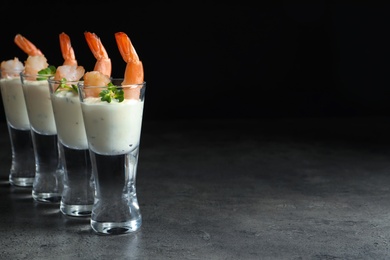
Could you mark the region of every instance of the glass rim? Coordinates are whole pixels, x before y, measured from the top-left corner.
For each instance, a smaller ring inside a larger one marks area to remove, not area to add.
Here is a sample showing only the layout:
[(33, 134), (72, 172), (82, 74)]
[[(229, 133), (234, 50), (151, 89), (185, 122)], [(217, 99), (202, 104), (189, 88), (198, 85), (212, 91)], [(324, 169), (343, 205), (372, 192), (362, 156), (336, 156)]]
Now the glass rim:
[(23, 69), (0, 69), (0, 79), (4, 80), (9, 79), (19, 78), (20, 80), (20, 74), (22, 73)]
[(48, 79), (51, 77), (55, 77), (54, 76), (53, 74), (27, 74), (22, 71), (20, 74), (20, 76), (25, 77), (44, 77)]
[[(84, 80), (79, 80), (78, 82), (78, 86), (84, 88), (89, 88), (87, 89), (96, 88), (106, 88), (109, 86), (105, 85), (86, 85), (84, 84)], [(130, 87), (134, 88), (138, 87), (142, 87), (146, 86), (146, 81), (145, 81), (141, 83), (126, 84), (122, 85), (116, 84), (115, 83), (113, 87), (122, 87), (120, 88), (126, 87)], [(114, 80), (122, 80), (123, 82), (123, 78), (111, 78), (110, 84)]]
[(74, 83), (76, 85), (82, 80), (67, 80), (63, 81), (63, 80), (54, 79), (54, 76), (49, 76), (47, 80), (51, 83), (55, 84), (68, 83)]

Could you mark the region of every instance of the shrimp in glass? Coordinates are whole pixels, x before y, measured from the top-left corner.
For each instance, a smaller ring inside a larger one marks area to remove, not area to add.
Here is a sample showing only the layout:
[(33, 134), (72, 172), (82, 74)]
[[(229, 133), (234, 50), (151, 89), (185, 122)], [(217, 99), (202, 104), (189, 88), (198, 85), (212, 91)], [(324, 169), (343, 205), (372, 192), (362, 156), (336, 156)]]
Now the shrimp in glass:
[(66, 33), (62, 32), (59, 36), (61, 52), (64, 59), (64, 61), (63, 65), (78, 65), (78, 63), (76, 59), (74, 50), (71, 44), (70, 38)]
[(121, 85), (134, 85), (134, 88), (126, 89), (125, 94), (125, 98), (132, 99), (138, 99), (139, 97), (140, 85), (144, 83), (144, 75), (143, 64), (140, 60), (133, 45), (132, 44), (130, 38), (123, 32), (115, 32), (115, 37), (117, 44), (119, 50), (122, 57), (126, 63), (126, 67), (124, 75), (124, 79)]
[(16, 57), (13, 58), (15, 59), (13, 59), (2, 61), (0, 67), (2, 75), (2, 78), (15, 77), (19, 77), (19, 73), (23, 71), (24, 70), (24, 66), (22, 62)]
[(144, 81), (144, 74), (143, 65), (138, 56), (133, 45), (132, 44), (130, 38), (123, 32), (116, 32), (115, 35), (116, 42), (121, 55), (125, 62), (127, 63), (125, 71), (123, 85), (136, 84), (142, 84)]
[(111, 71), (112, 67), (111, 60), (108, 55), (99, 37), (94, 33), (88, 32), (84, 33), (86, 41), (90, 49), (97, 61), (94, 67), (94, 71), (98, 71), (103, 74), (108, 76), (109, 78), (111, 75)]
[[(99, 37), (94, 33), (89, 32), (85, 32), (84, 34), (88, 45), (97, 61), (94, 67), (94, 70), (85, 73), (83, 78), (84, 80), (84, 85), (93, 86), (106, 86), (111, 80), (110, 75), (111, 77), (111, 70), (112, 66), (111, 61)], [(88, 89), (89, 95), (98, 96), (99, 94), (99, 89)]]
[(20, 34), (17, 34), (14, 39), (14, 41), (18, 47), (24, 51), (28, 56), (27, 60), (26, 60), (24, 66), (25, 64), (24, 72), (25, 74), (34, 75), (38, 74), (39, 71), (48, 68), (49, 65), (46, 58), (40, 50), (31, 42)]
[(59, 36), (61, 50), (64, 61), (63, 65), (57, 67), (54, 77), (55, 80), (60, 80), (64, 79), (68, 81), (76, 81), (80, 80), (83, 76), (85, 72), (84, 66), (79, 66), (75, 56), (74, 50), (71, 44), (70, 37), (66, 34), (63, 31)]

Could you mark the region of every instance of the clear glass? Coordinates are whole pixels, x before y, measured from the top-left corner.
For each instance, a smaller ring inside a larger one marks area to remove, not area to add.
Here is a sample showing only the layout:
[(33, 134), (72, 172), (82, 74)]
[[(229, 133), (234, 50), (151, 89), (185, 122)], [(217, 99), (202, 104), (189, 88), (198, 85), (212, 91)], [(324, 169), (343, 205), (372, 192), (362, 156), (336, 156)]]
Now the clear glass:
[(9, 183), (15, 186), (31, 187), (35, 177), (35, 164), (34, 153), (30, 128), (30, 123), (28, 117), (20, 76), (21, 70), (0, 70), (0, 85), (3, 103), (7, 124), (11, 147), (12, 158), (9, 176)]
[(51, 101), (49, 88), (47, 78), (52, 75), (28, 75), (21, 73), (22, 87), (26, 103), (27, 111), (29, 119), (35, 158), (36, 168), (35, 176), (32, 189), (32, 196), (35, 201), (45, 203), (60, 203), (63, 189), (63, 177), (64, 173), (62, 164), (60, 158), (60, 152), (54, 116)]
[(66, 215), (78, 217), (91, 216), (92, 207), (94, 202), (94, 185), (93, 181), (92, 168), (85, 129), (81, 109), (80, 101), (77, 89), (78, 81), (59, 81), (49, 77), (49, 81), (50, 92), (60, 149), (61, 149), (61, 158), (64, 169), (64, 187), (61, 200), (60, 207), (61, 212)]
[(91, 216), (91, 227), (97, 234), (122, 234), (136, 231), (140, 229), (142, 222), (142, 217), (138, 202), (136, 190), (136, 178), (139, 153), (139, 149), (146, 84), (125, 85), (121, 86), (123, 79), (112, 79), (113, 84), (124, 90), (124, 102), (118, 102), (114, 100), (109, 103), (100, 99), (99, 94), (102, 90), (107, 90), (107, 87), (86, 86), (83, 82), (79, 82), (79, 93), (84, 121), (95, 179), (95, 199)]

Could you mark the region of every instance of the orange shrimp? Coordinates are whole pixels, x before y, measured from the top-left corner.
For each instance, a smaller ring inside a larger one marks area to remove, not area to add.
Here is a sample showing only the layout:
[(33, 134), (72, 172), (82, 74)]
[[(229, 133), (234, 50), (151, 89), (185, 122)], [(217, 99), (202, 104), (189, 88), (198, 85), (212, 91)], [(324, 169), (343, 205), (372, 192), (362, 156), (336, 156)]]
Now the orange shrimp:
[[(111, 70), (112, 66), (111, 61), (104, 47), (101, 42), (100, 38), (94, 33), (89, 32), (85, 32), (84, 34), (88, 45), (93, 54), (97, 60), (93, 71), (87, 72), (83, 76), (85, 86), (106, 86), (111, 80), (110, 78), (111, 74)], [(86, 96), (98, 97), (100, 92), (99, 88), (84, 89)]]
[(46, 69), (49, 65), (46, 58), (38, 48), (32, 43), (20, 34), (16, 34), (14, 41), (17, 45), (20, 48), (28, 55), (29, 55), (26, 61), (25, 62), (25, 66), (24, 73), (26, 74), (35, 75), (39, 73), (37, 72), (43, 69)]
[(34, 56), (43, 55), (41, 51), (32, 43), (20, 34), (17, 34), (14, 39), (14, 41), (20, 49), (21, 48), (27, 55), (31, 56)]
[(59, 36), (61, 52), (64, 59), (64, 61), (63, 65), (76, 65), (78, 64), (76, 59), (73, 47), (71, 45), (70, 37), (66, 34), (63, 31)]
[[(83, 77), (84, 85), (85, 86), (94, 86), (96, 87), (107, 86), (107, 84), (111, 82), (111, 80), (109, 76), (105, 75), (98, 71), (90, 71), (85, 73)], [(99, 97), (99, 93), (101, 92), (101, 88), (85, 88), (84, 90), (85, 96), (92, 97)]]
[(84, 34), (88, 45), (94, 56), (97, 60), (96, 65), (95, 63), (94, 71), (98, 71), (105, 75), (109, 77), (111, 76), (111, 71), (112, 67), (111, 60), (108, 56), (108, 55), (99, 37), (94, 33), (89, 32), (85, 32)]
[(22, 70), (23, 72), (24, 67), (23, 63), (16, 57), (13, 58), (15, 59), (5, 60), (0, 63), (1, 74), (3, 78), (12, 77), (19, 77), (19, 74)]
[(66, 34), (63, 31), (59, 36), (60, 42), (61, 52), (64, 59), (64, 62), (62, 66), (58, 66), (54, 77), (55, 80), (60, 80), (64, 78), (69, 81), (76, 81), (81, 80), (79, 79), (83, 77), (85, 70), (83, 66), (78, 66), (77, 60), (76, 60), (74, 51), (71, 45), (70, 37)]
[[(127, 64), (126, 66), (123, 83), (121, 84), (124, 85), (140, 84), (144, 83), (144, 75), (143, 64), (140, 60), (130, 39), (124, 32), (116, 32), (115, 35), (117, 45), (122, 57)], [(136, 86), (138, 87), (130, 88), (126, 89), (125, 94), (125, 98), (132, 99), (139, 99), (140, 89), (140, 85)]]
[(123, 85), (134, 84), (142, 84), (144, 81), (144, 74), (143, 65), (138, 56), (133, 45), (132, 44), (129, 37), (123, 32), (116, 32), (115, 36), (118, 47), (122, 57), (127, 64), (126, 67), (124, 77)]

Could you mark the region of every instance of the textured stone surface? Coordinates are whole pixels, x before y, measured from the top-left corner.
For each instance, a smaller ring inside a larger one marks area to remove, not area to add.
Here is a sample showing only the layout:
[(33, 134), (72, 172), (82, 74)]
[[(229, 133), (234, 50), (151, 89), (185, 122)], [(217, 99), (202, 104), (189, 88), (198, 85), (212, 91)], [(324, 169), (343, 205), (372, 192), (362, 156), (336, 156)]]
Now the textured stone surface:
[(89, 225), (89, 218), (70, 218), (62, 215), (57, 205), (39, 204), (32, 201), (31, 189), (11, 187), (7, 182), (10, 159), (8, 136), (4, 124), (1, 129), (0, 177), (0, 259), (221, 259), (386, 259), (390, 254), (390, 120), (385, 118), (326, 119), (294, 119), (179, 121), (144, 122), (137, 179), (137, 189), (143, 220), (142, 228), (138, 233), (116, 236), (100, 236), (93, 233)]

